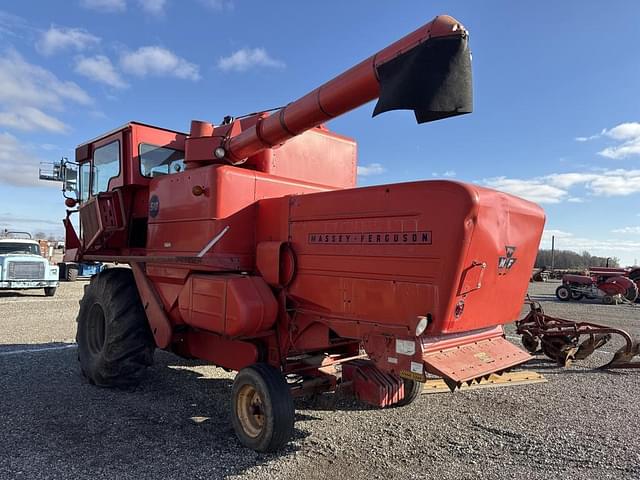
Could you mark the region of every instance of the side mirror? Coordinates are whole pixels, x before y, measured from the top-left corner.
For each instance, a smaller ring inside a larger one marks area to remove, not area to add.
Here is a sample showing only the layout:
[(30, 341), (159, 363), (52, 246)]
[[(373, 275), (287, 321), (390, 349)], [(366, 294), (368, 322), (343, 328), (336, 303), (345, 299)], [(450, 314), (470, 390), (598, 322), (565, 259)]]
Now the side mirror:
[[(59, 162), (47, 163), (41, 163), (39, 171), (39, 179), (49, 181), (61, 182), (63, 185), (63, 194), (66, 198), (75, 200), (77, 204), (78, 196), (77, 182), (78, 172), (77, 164), (68, 161), (68, 159), (63, 157)], [(70, 197), (65, 194), (72, 191), (74, 196)]]

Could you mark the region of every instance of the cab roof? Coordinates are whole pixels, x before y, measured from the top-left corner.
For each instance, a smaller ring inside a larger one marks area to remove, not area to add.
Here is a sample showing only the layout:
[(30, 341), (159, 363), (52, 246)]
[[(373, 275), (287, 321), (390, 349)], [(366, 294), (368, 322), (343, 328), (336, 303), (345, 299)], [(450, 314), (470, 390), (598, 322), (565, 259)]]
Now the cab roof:
[(143, 126), (166, 131), (174, 133), (183, 135), (187, 135), (186, 133), (153, 125), (135, 121), (130, 121), (118, 127), (80, 144), (75, 148), (80, 148), (86, 145), (88, 145), (100, 140), (122, 130), (134, 125)]

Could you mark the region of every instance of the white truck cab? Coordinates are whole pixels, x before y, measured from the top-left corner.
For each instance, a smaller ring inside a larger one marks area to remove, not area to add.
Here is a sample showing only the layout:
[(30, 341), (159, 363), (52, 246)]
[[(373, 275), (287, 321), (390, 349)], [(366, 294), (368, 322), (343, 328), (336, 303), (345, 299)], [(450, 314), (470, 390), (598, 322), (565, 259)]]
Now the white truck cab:
[(59, 274), (58, 267), (50, 264), (41, 254), (38, 242), (30, 239), (24, 239), (2, 238), (0, 242), (0, 290), (15, 290), (44, 288), (45, 296), (54, 296), (58, 283)]

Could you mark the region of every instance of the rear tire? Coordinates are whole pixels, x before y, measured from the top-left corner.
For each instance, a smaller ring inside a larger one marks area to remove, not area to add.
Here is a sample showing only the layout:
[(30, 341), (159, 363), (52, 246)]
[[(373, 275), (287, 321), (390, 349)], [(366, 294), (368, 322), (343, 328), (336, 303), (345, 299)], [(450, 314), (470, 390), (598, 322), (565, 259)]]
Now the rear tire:
[(232, 390), (232, 424), (238, 438), (243, 445), (259, 452), (273, 452), (284, 446), (292, 436), (294, 423), (295, 411), (290, 389), (281, 371), (265, 363), (257, 363), (240, 371), (236, 376)]
[(56, 291), (57, 287), (45, 287), (44, 290), (45, 296), (50, 297), (54, 296)]
[(615, 302), (613, 296), (609, 295), (604, 295), (606, 296), (603, 296), (602, 300), (605, 305), (613, 305)]
[(419, 382), (409, 379), (403, 378), (404, 386), (404, 398), (396, 403), (394, 406), (400, 407), (408, 405), (412, 403), (419, 397), (422, 392), (423, 388), (423, 384)]
[(555, 294), (558, 299), (562, 301), (568, 301), (571, 299), (572, 293), (571, 295), (571, 290), (567, 287), (563, 285), (561, 286), (560, 286), (556, 289)]
[(573, 290), (571, 290), (571, 299), (574, 300), (578, 301), (582, 299), (584, 296), (584, 294)]
[(73, 266), (69, 265), (66, 268), (66, 273), (65, 278), (66, 276), (66, 281), (70, 282), (74, 282), (77, 280), (78, 274), (78, 270), (77, 266)]
[(153, 363), (154, 341), (135, 283), (131, 269), (117, 268), (97, 275), (85, 289), (85, 293), (80, 303), (80, 309), (77, 320), (78, 324), (76, 339), (78, 346), (78, 357), (83, 375), (93, 384), (103, 387), (131, 387), (139, 382), (146, 368)]

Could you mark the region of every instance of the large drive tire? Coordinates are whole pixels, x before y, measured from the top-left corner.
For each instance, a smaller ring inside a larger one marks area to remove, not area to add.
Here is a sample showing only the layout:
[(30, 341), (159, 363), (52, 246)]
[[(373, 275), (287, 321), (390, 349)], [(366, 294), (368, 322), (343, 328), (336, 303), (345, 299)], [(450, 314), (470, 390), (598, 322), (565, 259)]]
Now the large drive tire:
[(78, 357), (83, 375), (93, 384), (104, 387), (131, 387), (139, 382), (147, 366), (152, 364), (155, 345), (139, 296), (131, 270), (123, 268), (109, 270), (95, 276), (85, 290), (77, 320), (78, 324), (76, 339), (78, 346)]
[(292, 436), (294, 423), (295, 411), (290, 389), (283, 374), (277, 369), (265, 363), (257, 363), (240, 371), (235, 378), (232, 390), (232, 424), (237, 436), (241, 443), (247, 447), (260, 452), (271, 452), (277, 450), (286, 444)]
[(561, 285), (556, 289), (555, 294), (558, 299), (562, 301), (568, 301), (571, 299), (572, 293), (571, 295), (571, 290), (566, 286), (565, 285)]
[(65, 274), (66, 281), (70, 282), (74, 282), (77, 280), (78, 274), (78, 267), (74, 265), (67, 265), (66, 268), (66, 276)]
[(44, 290), (45, 296), (50, 297), (54, 296), (56, 291), (56, 287), (45, 287)]
[(400, 407), (408, 405), (414, 402), (420, 395), (423, 389), (423, 384), (419, 382), (409, 379), (403, 378), (404, 388), (404, 398), (396, 403), (394, 406)]

